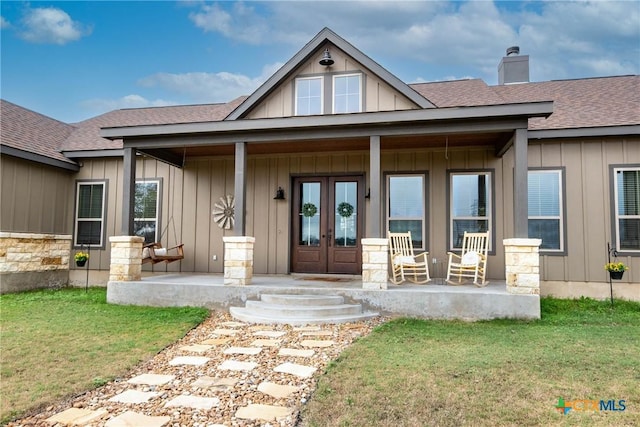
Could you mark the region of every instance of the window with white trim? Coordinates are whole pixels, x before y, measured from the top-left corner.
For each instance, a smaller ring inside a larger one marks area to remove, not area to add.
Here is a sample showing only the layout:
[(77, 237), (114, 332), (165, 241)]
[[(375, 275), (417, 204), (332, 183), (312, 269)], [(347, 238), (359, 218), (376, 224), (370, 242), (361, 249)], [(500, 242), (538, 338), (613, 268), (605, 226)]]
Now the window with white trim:
[(529, 170), (528, 175), (528, 238), (538, 238), (542, 240), (540, 251), (560, 252), (564, 251), (564, 240), (563, 181), (562, 170)]
[(413, 243), (414, 249), (422, 250), (426, 250), (425, 238), (426, 234), (425, 194), (426, 174), (403, 174), (401, 175), (388, 175), (386, 184), (387, 192), (387, 209), (386, 213), (387, 221), (387, 229), (391, 232), (405, 232), (410, 231)]
[(74, 245), (77, 246), (85, 245), (95, 247), (102, 247), (104, 243), (105, 201), (106, 193), (106, 181), (92, 181), (90, 182), (77, 182), (76, 197), (75, 227), (74, 232), (75, 238)]
[(361, 74), (348, 74), (344, 75), (333, 75), (333, 113), (345, 113), (362, 112), (362, 93)]
[(295, 114), (299, 116), (306, 115), (316, 115), (323, 114), (323, 94), (324, 90), (323, 85), (323, 79), (322, 75), (317, 77), (300, 77), (295, 80)]
[(144, 237), (146, 244), (158, 241), (158, 227), (159, 205), (160, 199), (158, 196), (160, 193), (160, 180), (144, 180), (140, 181), (136, 181), (135, 187), (134, 204), (134, 235)]
[(482, 232), (491, 231), (492, 217), (492, 197), (491, 172), (452, 172), (449, 176), (449, 214), (450, 220), (449, 227), (450, 233), (448, 246), (452, 249), (462, 249), (464, 232)]
[(614, 169), (614, 199), (616, 249), (621, 252), (640, 252), (640, 168), (636, 167), (620, 167)]

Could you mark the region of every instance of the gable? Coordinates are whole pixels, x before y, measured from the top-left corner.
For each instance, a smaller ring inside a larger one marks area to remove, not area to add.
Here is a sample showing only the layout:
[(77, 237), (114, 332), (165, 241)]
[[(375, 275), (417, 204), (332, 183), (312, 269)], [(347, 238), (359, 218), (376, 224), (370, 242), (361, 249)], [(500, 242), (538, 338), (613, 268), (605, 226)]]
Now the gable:
[[(273, 88), (270, 94), (263, 100), (255, 105), (248, 113), (246, 117), (251, 119), (295, 116), (296, 79), (302, 78), (321, 79), (324, 90), (324, 115), (333, 113), (332, 109), (334, 78), (344, 76), (360, 77), (362, 112), (371, 112), (416, 109), (421, 108), (362, 64), (328, 41), (317, 50), (317, 54), (298, 66), (289, 77)], [(325, 49), (329, 50), (334, 63), (331, 67), (326, 67), (319, 64)]]
[[(322, 79), (323, 105), (321, 114), (332, 114), (334, 101), (333, 82), (346, 74), (360, 75), (360, 84), (361, 112), (389, 111), (428, 108), (435, 107), (429, 101), (360, 51), (327, 28), (325, 28), (312, 40), (257, 90), (237, 109), (225, 120), (232, 120), (243, 118), (265, 118), (290, 117), (295, 115), (296, 95), (296, 78)], [(331, 66), (323, 66), (319, 62), (327, 48), (334, 62)]]

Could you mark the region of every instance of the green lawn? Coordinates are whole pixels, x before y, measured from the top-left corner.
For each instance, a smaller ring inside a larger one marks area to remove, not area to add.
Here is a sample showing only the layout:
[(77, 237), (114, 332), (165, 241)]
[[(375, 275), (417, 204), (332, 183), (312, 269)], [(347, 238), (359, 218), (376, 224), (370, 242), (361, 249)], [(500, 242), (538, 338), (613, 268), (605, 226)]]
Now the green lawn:
[[(542, 299), (542, 320), (533, 322), (503, 320), (473, 323), (398, 319), (378, 327), (371, 335), (356, 342), (331, 364), (303, 413), (303, 426), (478, 426), (599, 425), (622, 426), (640, 425), (640, 304), (616, 301), (612, 310), (609, 302), (599, 302), (587, 299), (571, 300)], [(555, 410), (559, 398), (569, 401), (580, 400), (625, 400), (625, 411), (570, 411), (566, 416)]]
[(141, 361), (148, 359), (163, 348), (179, 339), (208, 316), (208, 310), (189, 308), (156, 308), (107, 305), (105, 288), (91, 288), (86, 293), (84, 289), (47, 290), (0, 296), (0, 345), (1, 351), (0, 380), (0, 423), (26, 412), (103, 384), (109, 380), (121, 375)]

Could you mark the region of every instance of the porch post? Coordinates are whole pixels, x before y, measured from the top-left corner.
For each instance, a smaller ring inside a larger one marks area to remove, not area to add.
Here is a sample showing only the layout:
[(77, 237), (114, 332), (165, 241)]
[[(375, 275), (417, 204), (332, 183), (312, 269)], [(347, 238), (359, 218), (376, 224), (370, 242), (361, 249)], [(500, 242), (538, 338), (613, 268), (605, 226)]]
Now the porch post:
[(527, 129), (516, 129), (514, 139), (514, 181), (513, 192), (514, 214), (514, 236), (517, 238), (528, 238), (528, 144)]
[(134, 148), (126, 147), (128, 148), (124, 148), (123, 165), (123, 195), (122, 212), (121, 235), (126, 236), (134, 236), (134, 205), (135, 185), (136, 163), (136, 152)]
[(370, 137), (370, 185), (369, 189), (370, 193), (370, 215), (368, 223), (368, 232), (367, 237), (372, 238), (378, 238), (382, 237), (381, 210), (381, 169), (380, 140), (380, 136), (375, 135)]
[(235, 172), (234, 191), (235, 207), (234, 211), (235, 217), (234, 231), (235, 236), (245, 236), (245, 208), (246, 186), (246, 142), (237, 142), (235, 145)]

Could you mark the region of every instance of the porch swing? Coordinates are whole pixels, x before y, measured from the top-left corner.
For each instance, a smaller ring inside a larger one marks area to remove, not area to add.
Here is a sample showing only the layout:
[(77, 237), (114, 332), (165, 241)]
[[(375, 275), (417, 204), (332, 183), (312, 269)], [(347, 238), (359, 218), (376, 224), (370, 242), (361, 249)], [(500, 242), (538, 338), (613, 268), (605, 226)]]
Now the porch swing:
[[(174, 242), (178, 243), (174, 220), (172, 215), (161, 233), (157, 242), (150, 243), (143, 246), (142, 259), (142, 264), (151, 263), (154, 265), (163, 262), (166, 264), (184, 259), (184, 252), (183, 248), (184, 244), (180, 243), (175, 246), (166, 248), (162, 246), (162, 239), (171, 224), (173, 230)], [(143, 159), (143, 179), (145, 176), (145, 163)], [(183, 168), (184, 166), (184, 158), (183, 160)]]
[(162, 239), (170, 224), (173, 226), (174, 240), (177, 242), (175, 227), (172, 216), (162, 232), (158, 242), (143, 245), (142, 264), (149, 263), (155, 264), (163, 262), (167, 264), (176, 261), (184, 259), (184, 253), (183, 248), (184, 244), (179, 244), (175, 246), (167, 248), (164, 248), (161, 243)]

